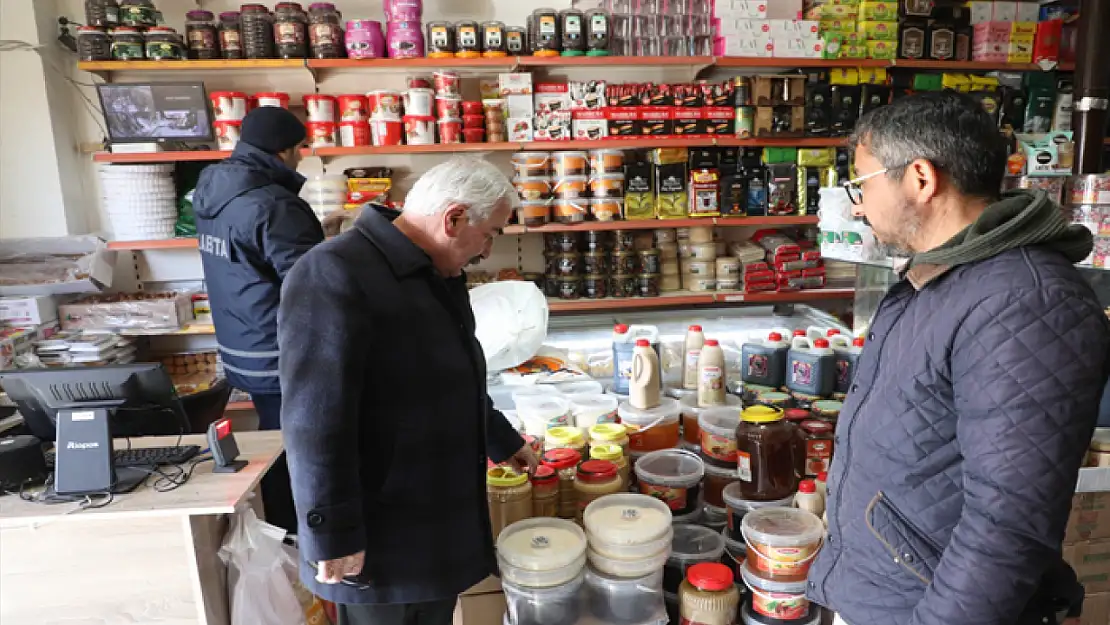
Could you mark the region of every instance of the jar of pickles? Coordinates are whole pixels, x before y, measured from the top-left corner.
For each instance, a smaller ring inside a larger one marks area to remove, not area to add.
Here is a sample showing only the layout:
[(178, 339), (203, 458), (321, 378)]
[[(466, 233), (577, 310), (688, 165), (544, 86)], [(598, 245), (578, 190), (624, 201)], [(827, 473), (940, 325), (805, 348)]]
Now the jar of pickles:
[(274, 37), (277, 56), (284, 59), (306, 58), (308, 49), (306, 31), (308, 18), (300, 3), (292, 2), (282, 2), (275, 5), (274, 16)]
[(533, 505), (532, 512), (532, 517), (557, 517), (559, 500), (559, 477), (553, 468), (543, 464), (537, 468), (531, 479), (532, 483), (532, 501)]
[(532, 486), (526, 473), (519, 473), (508, 467), (499, 466), (487, 470), (486, 486), (489, 511), (492, 529), (495, 539), (506, 526), (532, 516), (533, 508)]
[(273, 17), (267, 7), (261, 4), (243, 4), (240, 10), (240, 28), (242, 44), (245, 58), (250, 59), (264, 59), (273, 58), (274, 50)]
[(551, 468), (558, 477), (559, 487), (558, 517), (566, 519), (576, 519), (576, 493), (574, 486), (578, 466), (582, 459), (580, 454), (573, 449), (565, 448), (546, 450), (542, 456), (543, 464)]
[(237, 60), (243, 58), (243, 52), (240, 29), (240, 15), (238, 11), (221, 12), (218, 30), (219, 46), (222, 58), (228, 60)]
[(185, 29), (188, 46), (188, 58), (193, 59), (208, 60), (220, 58), (218, 40), (219, 42), (214, 13), (204, 10), (194, 10), (186, 13), (186, 22)]
[(111, 54), (112, 60), (121, 61), (141, 60), (145, 58), (144, 38), (137, 28), (128, 26), (120, 26), (111, 33)]
[(185, 57), (184, 48), (177, 32), (171, 27), (153, 27), (146, 32), (145, 39), (145, 57), (150, 60), (181, 60)]
[(341, 58), (344, 53), (343, 31), (341, 27), (341, 16), (333, 3), (315, 3), (309, 6), (309, 34), (312, 56), (318, 59), (324, 59)]
[(77, 44), (79, 61), (105, 61), (111, 59), (111, 41), (104, 29), (92, 26), (82, 26), (77, 28)]

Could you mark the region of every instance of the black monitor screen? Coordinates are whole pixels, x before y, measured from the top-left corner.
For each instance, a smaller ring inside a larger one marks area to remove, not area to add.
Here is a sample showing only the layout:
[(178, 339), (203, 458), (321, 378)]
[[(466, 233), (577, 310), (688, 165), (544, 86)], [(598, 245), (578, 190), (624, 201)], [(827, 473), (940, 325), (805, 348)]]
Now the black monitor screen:
[(110, 140), (115, 143), (128, 143), (166, 141), (213, 141), (213, 135), (207, 95), (203, 83), (184, 84), (106, 84), (97, 86), (108, 129)]

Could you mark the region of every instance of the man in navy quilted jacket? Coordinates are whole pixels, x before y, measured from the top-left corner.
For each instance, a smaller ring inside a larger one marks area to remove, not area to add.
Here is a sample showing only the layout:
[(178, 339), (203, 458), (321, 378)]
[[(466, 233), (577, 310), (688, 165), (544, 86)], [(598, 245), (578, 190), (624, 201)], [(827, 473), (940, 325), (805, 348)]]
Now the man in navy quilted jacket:
[(1077, 475), (1094, 429), (1107, 369), (1110, 327), (1091, 289), (1073, 265), (1092, 252), (1092, 237), (1084, 227), (1068, 225), (1057, 206), (1038, 190), (1000, 193), (1008, 149), (994, 122), (974, 99), (952, 92), (906, 96), (863, 117), (854, 135), (856, 179), (846, 185), (857, 212), (869, 221), (877, 237), (910, 258), (876, 313), (836, 430), (836, 452), (829, 479), (828, 538), (808, 577), (809, 598), (838, 612), (838, 621), (850, 625), (1016, 625), (1058, 623), (1078, 614), (1084, 592), (1060, 554)]

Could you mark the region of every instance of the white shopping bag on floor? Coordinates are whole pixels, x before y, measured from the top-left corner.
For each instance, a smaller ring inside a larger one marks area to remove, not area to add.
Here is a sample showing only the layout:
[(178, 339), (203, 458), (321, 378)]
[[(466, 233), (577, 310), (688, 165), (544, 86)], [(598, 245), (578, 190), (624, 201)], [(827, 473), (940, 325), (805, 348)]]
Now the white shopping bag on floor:
[(219, 552), (220, 559), (228, 566), (228, 583), (232, 625), (307, 625), (293, 586), (297, 573), (297, 563), (289, 548), (282, 543), (286, 531), (258, 519), (253, 507), (243, 502), (232, 517), (229, 529)]

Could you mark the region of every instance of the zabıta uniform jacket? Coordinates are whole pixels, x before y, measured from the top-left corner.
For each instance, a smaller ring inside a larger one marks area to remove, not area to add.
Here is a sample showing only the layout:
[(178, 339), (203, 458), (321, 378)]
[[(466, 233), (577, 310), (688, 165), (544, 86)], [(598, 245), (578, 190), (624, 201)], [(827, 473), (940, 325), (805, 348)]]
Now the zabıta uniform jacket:
[(1110, 334), (1106, 318), (1088, 284), (1072, 265), (1091, 251), (1091, 237), (1083, 227), (1069, 227), (1043, 192), (1014, 192), (988, 207), (979, 220), (943, 247), (914, 257), (904, 279), (890, 290), (876, 312), (835, 433), (835, 455), (828, 482), (828, 541), (810, 568), (809, 598), (838, 612), (849, 625), (1023, 625), (1055, 621), (1057, 610), (1083, 594), (1059, 556), (1077, 476), (1094, 428), (1106, 374)]
[(486, 392), (486, 369), (464, 276), (444, 279), (434, 268), (429, 256), (391, 223), (399, 213), (371, 205), (363, 209), (353, 228), (310, 251), (294, 266), (283, 287), (279, 328), (283, 393), (283, 431), (299, 524), (300, 555), (307, 562), (338, 558), (365, 550), (367, 588), (317, 584), (311, 567), (301, 563), (301, 581), (320, 597), (341, 603), (412, 603), (452, 598), (497, 570), (484, 484), (488, 458), (504, 462), (525, 443), (502, 415), (494, 410)]
[(252, 393), (279, 393), (277, 318), (282, 283), (295, 262), (307, 251), (325, 239), (322, 226), (307, 203), (297, 195), (306, 179), (274, 156), (241, 141), (227, 160), (204, 169), (196, 187), (194, 198), (200, 252), (221, 357), (229, 381), (236, 387)]

